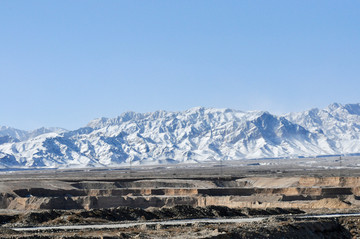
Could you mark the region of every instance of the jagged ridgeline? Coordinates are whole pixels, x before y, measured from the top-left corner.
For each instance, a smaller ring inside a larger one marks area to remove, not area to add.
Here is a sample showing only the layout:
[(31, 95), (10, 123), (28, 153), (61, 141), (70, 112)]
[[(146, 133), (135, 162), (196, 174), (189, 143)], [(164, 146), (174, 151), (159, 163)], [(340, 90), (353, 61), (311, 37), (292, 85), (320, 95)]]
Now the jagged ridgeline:
[(126, 164), (153, 164), (187, 162), (197, 162), (221, 160), (237, 160), (247, 158), (293, 157), (360, 153), (360, 104), (333, 104), (324, 109), (312, 109), (304, 112), (292, 113), (280, 116), (273, 115), (267, 112), (257, 111), (245, 112), (229, 109), (195, 108), (182, 112), (174, 112), (158, 111), (151, 113), (141, 113), (127, 112), (116, 118), (102, 118), (91, 121), (87, 126), (70, 132), (60, 128), (42, 128), (31, 132), (5, 127), (0, 127), (0, 167), (51, 167), (96, 166)]

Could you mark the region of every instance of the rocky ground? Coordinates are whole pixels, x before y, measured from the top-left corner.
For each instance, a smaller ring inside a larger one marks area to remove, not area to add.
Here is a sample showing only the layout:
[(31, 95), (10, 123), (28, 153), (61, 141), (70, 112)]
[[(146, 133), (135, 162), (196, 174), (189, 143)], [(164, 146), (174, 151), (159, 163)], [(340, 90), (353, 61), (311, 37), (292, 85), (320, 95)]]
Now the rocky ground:
[(144, 225), (115, 229), (93, 229), (71, 230), (43, 230), (27, 232), (18, 232), (4, 227), (0, 230), (2, 234), (1, 238), (246, 238), (310, 238), (359, 238), (360, 234), (359, 225), (360, 217), (333, 218), (331, 219), (297, 219), (292, 217), (282, 216), (272, 216), (260, 222), (236, 223), (199, 223), (169, 226), (153, 225), (148, 226)]
[[(336, 216), (330, 218), (310, 217), (309, 215), (344, 213), (360, 213), (360, 171), (355, 167), (336, 168), (328, 164), (327, 168), (302, 166), (315, 164), (304, 159), (297, 167), (286, 164), (282, 166), (269, 164), (266, 160), (249, 162), (246, 167), (239, 163), (221, 165), (215, 164), (191, 166), (185, 165), (153, 167), (144, 166), (131, 168), (95, 169), (21, 171), (0, 173), (0, 224), (1, 238), (360, 238), (360, 215)], [(117, 228), (104, 228), (100, 225), (115, 225)], [(217, 221), (205, 221), (201, 218), (215, 219)], [(193, 219), (190, 221), (175, 221), (183, 219)], [(79, 225), (79, 228), (68, 228), (74, 225)], [(353, 157), (351, 163), (355, 165), (356, 161)], [(230, 222), (222, 219), (235, 219)], [(42, 228), (30, 229), (36, 227), (48, 227)]]
[(211, 218), (232, 218), (277, 215), (296, 214), (301, 214), (305, 212), (298, 209), (267, 208), (265, 209), (239, 208), (235, 209), (221, 206), (194, 207), (186, 205), (180, 205), (169, 208), (150, 208), (145, 210), (140, 208), (121, 207), (105, 209), (75, 210), (43, 210), (19, 212), (11, 214), (0, 215), (0, 219), (3, 227), (28, 227), (41, 225), (43, 226), (85, 224), (96, 224), (116, 222), (145, 221), (175, 220), (184, 219)]

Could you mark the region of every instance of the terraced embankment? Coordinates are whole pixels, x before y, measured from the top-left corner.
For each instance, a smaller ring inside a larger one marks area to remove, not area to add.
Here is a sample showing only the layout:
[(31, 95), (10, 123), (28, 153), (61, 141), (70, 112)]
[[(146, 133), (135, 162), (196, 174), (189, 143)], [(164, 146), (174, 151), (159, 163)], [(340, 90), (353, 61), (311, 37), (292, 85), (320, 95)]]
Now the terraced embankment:
[[(0, 220), (2, 224), (0, 231), (3, 238), (102, 238), (106, 236), (110, 238), (264, 238), (310, 238), (358, 238), (360, 234), (359, 216), (347, 216), (343, 218), (322, 218), (302, 217), (310, 214), (360, 212), (360, 172), (354, 169), (330, 170), (317, 168), (313, 170), (296, 167), (263, 166), (259, 165), (243, 167), (231, 165), (221, 168), (212, 165), (195, 167), (177, 165), (172, 167), (141, 167), (131, 170), (122, 168), (116, 169), (84, 169), (23, 171), (19, 172), (3, 172), (0, 176)], [(237, 222), (207, 223), (196, 220), (189, 224), (168, 226), (165, 221), (204, 218), (241, 220)], [(102, 225), (104, 224), (121, 224), (120, 228), (106, 229), (96, 229), (90, 226), (77, 230), (73, 229), (53, 230), (52, 227), (61, 226)], [(51, 228), (40, 231), (14, 231), (19, 228), (48, 226)], [(247, 222), (255, 217), (266, 217), (263, 221)], [(336, 177), (339, 175), (349, 175), (349, 177)], [(128, 226), (135, 222), (134, 228)]]
[(275, 208), (322, 209), (357, 209), (360, 205), (360, 177), (249, 177), (241, 178), (231, 177), (215, 178), (209, 177), (197, 179), (186, 179), (182, 178), (174, 179), (164, 178), (160, 179), (142, 178), (110, 179), (88, 179), (84, 180), (56, 179), (26, 181), (22, 180), (8, 180), (0, 182), (1, 193), (0, 198), (0, 208), (5, 209), (25, 210), (48, 209), (81, 209), (108, 208), (124, 206), (143, 208), (156, 207), (154, 208), (169, 207), (180, 205), (188, 205), (193, 207), (220, 206), (226, 206), (232, 208), (244, 207), (249, 208)]

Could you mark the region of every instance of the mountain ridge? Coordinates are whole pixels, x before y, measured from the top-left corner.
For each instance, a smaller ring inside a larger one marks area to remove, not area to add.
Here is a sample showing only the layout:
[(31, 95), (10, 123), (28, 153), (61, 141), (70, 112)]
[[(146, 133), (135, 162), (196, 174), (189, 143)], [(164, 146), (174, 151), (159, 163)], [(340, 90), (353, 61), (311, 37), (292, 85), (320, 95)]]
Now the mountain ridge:
[(360, 153), (360, 104), (343, 104), (334, 103), (323, 109), (316, 108), (301, 112), (284, 114), (277, 116), (265, 111), (242, 111), (225, 108), (219, 109), (213, 108), (197, 107), (181, 112), (158, 111), (145, 113), (126, 112), (114, 118), (108, 118), (104, 117), (92, 120), (86, 126), (76, 130), (68, 131), (58, 128), (42, 128), (32, 131), (23, 131), (7, 127), (0, 127), (0, 166), (5, 167), (76, 167), (109, 166), (124, 164), (150, 164), (211, 161), (260, 158), (295, 157), (326, 155)]

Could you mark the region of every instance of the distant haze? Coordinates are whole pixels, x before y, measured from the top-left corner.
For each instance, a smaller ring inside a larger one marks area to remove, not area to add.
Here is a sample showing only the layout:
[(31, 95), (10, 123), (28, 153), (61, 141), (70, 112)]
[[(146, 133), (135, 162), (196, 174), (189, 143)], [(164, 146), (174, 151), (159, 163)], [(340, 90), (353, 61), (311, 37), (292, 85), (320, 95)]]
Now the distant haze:
[(26, 130), (52, 126), (73, 130), (85, 125), (90, 119), (106, 116), (112, 118), (126, 111), (153, 112), (157, 110), (181, 111), (197, 106), (246, 110), (265, 110), (275, 114), (298, 112), (314, 107), (324, 108), (332, 102), (347, 103), (360, 103), (359, 91), (360, 87), (360, 2), (327, 0), (311, 1), (164, 1), (69, 1), (29, 1), (9, 0), (0, 2), (0, 75), (1, 91), (0, 124)]

